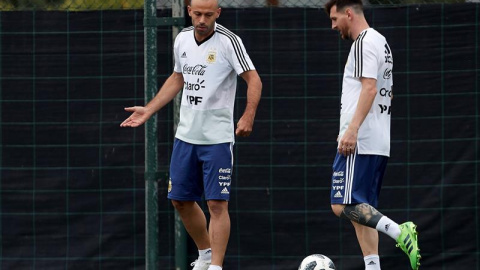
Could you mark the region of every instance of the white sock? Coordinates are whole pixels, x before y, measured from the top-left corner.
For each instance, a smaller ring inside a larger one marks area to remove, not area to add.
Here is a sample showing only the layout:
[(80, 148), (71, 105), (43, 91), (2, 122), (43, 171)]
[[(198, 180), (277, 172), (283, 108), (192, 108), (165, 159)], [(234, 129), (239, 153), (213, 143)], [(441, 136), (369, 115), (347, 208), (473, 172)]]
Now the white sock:
[(208, 269), (209, 270), (222, 270), (222, 267), (220, 266), (214, 265), (210, 265)]
[(376, 231), (382, 232), (388, 235), (395, 240), (397, 240), (401, 233), (399, 226), (399, 225), (384, 215), (379, 221), (376, 227)]
[(199, 259), (203, 261), (209, 261), (211, 260), (211, 256), (212, 252), (211, 253), (211, 248), (207, 248), (209, 249), (199, 250), (198, 249), (199, 255)]
[(364, 256), (365, 266), (365, 270), (381, 270), (380, 265), (380, 260), (378, 255), (369, 255), (365, 257)]

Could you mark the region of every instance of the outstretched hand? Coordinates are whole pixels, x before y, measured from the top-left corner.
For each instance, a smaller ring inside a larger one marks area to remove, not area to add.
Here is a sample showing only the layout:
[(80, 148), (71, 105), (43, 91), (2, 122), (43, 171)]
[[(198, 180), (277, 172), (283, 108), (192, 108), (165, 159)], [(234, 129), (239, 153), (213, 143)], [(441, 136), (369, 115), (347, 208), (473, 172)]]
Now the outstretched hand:
[(146, 122), (149, 118), (150, 117), (147, 113), (145, 107), (139, 106), (135, 106), (133, 107), (129, 107), (125, 108), (125, 111), (130, 112), (134, 112), (127, 119), (120, 124), (121, 127), (137, 127), (141, 125)]

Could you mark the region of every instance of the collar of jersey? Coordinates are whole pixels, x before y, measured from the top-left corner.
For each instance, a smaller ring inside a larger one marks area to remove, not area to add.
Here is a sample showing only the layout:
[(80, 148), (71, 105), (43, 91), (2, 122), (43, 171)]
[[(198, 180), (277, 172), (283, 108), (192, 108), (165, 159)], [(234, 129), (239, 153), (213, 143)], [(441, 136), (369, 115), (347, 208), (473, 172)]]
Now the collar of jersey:
[(361, 37), (359, 36), (362, 36), (362, 34), (372, 28), (369, 28), (371, 27), (367, 28), (361, 31), (355, 40), (357, 40)]
[(216, 24), (215, 22), (214, 30), (211, 34), (202, 41), (200, 42), (196, 39), (195, 35), (195, 31), (193, 31), (194, 37), (195, 43), (196, 41), (197, 46), (199, 46), (207, 41), (215, 34), (216, 30)]

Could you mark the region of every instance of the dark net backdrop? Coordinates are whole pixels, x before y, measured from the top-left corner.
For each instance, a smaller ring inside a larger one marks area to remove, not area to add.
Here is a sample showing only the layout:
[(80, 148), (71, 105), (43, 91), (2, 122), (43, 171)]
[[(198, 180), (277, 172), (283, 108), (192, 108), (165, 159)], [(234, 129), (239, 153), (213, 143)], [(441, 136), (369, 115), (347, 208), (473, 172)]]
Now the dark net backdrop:
[[(145, 269), (144, 129), (120, 129), (119, 124), (129, 115), (122, 110), (127, 106), (144, 104), (143, 91), (143, 11), (59, 12), (46, 11), (0, 12), (0, 167), (0, 269)], [(330, 212), (329, 197), (331, 166), (335, 154), (339, 112), (339, 99), (343, 69), (351, 42), (341, 40), (322, 10), (311, 8), (277, 8), (241, 9), (225, 8), (218, 21), (241, 37), (263, 81), (264, 89), (252, 136), (247, 139), (239, 138), (235, 146), (235, 165), (230, 207), (232, 231), (224, 269), (296, 269), (304, 255), (322, 253), (332, 258), (338, 269), (363, 269), (363, 261), (351, 224), (338, 219)], [(398, 222), (413, 220), (418, 224), (423, 269), (480, 269), (479, 158), (480, 4), (438, 4), (366, 9), (369, 24), (386, 36), (394, 55), (394, 95), (392, 111), (392, 149), (378, 209)], [(160, 269), (174, 269), (173, 209), (166, 197), (166, 181), (159, 182)], [(159, 113), (159, 167), (167, 169), (173, 140), (173, 109), (171, 105)], [(172, 34), (168, 28), (158, 28), (159, 86), (172, 71)], [(407, 258), (386, 235), (380, 235), (380, 246), (383, 269), (409, 269)], [(240, 78), (236, 110), (237, 119), (245, 106), (245, 85)], [(198, 254), (189, 239), (187, 261), (193, 261)], [(160, 10), (158, 16), (169, 16), (169, 11)]]

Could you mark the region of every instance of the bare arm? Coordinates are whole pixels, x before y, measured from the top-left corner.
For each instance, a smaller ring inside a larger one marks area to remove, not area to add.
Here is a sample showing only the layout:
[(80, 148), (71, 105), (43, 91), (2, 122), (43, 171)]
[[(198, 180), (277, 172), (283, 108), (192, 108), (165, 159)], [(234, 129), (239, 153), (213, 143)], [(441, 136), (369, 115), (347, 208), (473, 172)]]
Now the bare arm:
[(261, 96), (262, 88), (262, 83), (260, 78), (256, 70), (251, 70), (245, 72), (240, 75), (246, 82), (248, 87), (247, 90), (247, 101), (245, 110), (242, 116), (239, 120), (237, 124), (236, 135), (245, 137), (250, 135), (253, 129), (253, 125), (256, 112)]
[(362, 89), (359, 98), (356, 110), (352, 119), (346, 131), (340, 140), (338, 152), (342, 154), (347, 155), (352, 154), (355, 150), (358, 135), (358, 131), (360, 127), (365, 119), (368, 113), (371, 108), (377, 93), (376, 84), (376, 80), (371, 78), (363, 78), (362, 76), (361, 81), (362, 85)]
[(145, 106), (137, 106), (125, 108), (125, 111), (132, 112), (132, 114), (126, 120), (121, 123), (120, 127), (137, 127), (141, 125), (147, 121), (151, 116), (162, 108), (172, 100), (179, 92), (182, 88), (184, 83), (183, 77), (184, 76), (180, 73), (173, 72), (171, 76), (167, 79), (155, 97)]

